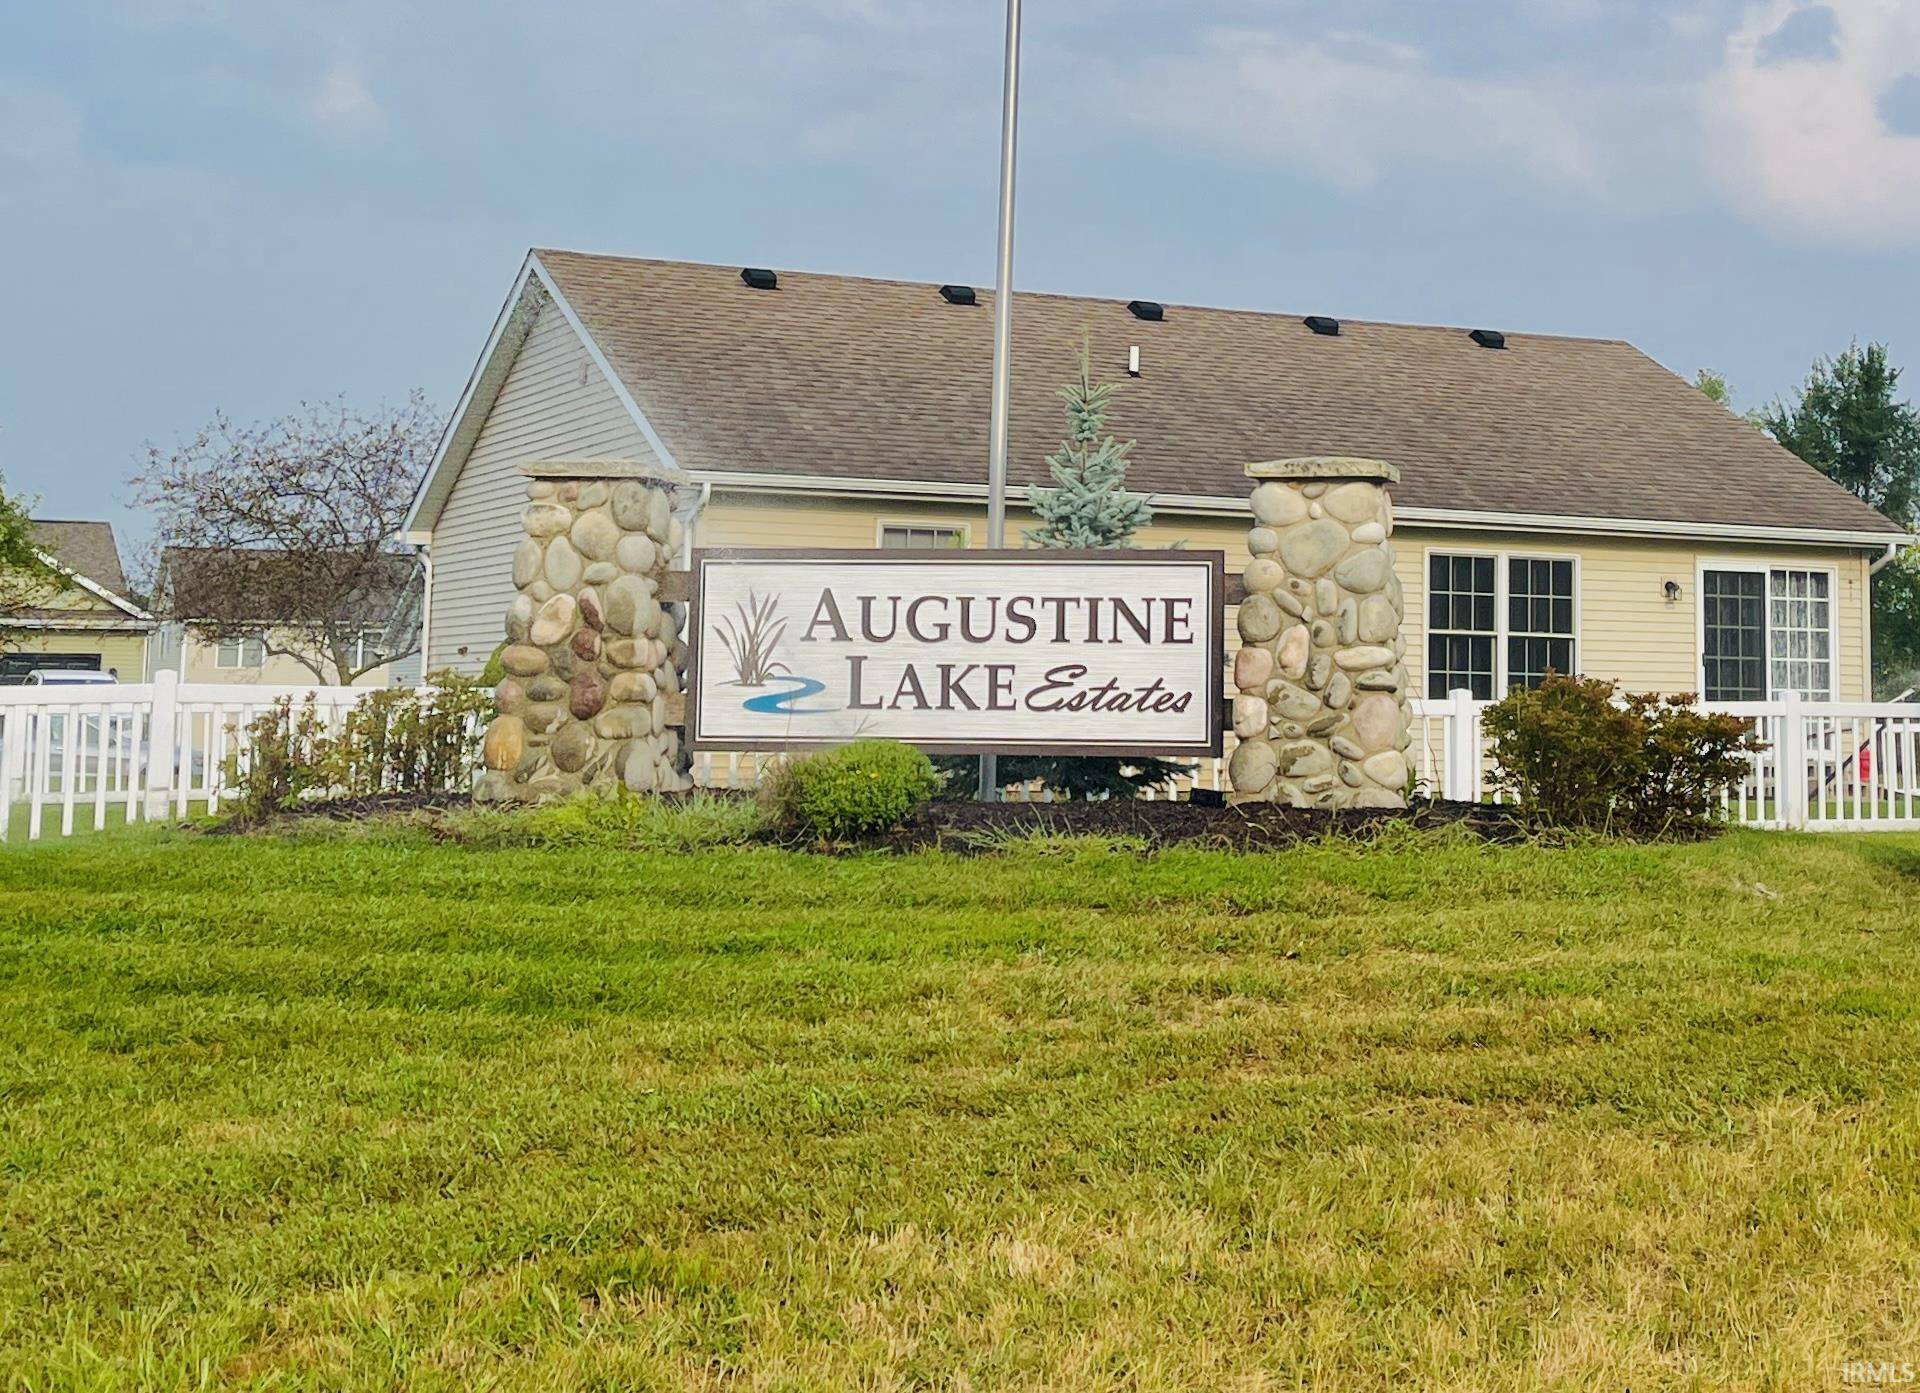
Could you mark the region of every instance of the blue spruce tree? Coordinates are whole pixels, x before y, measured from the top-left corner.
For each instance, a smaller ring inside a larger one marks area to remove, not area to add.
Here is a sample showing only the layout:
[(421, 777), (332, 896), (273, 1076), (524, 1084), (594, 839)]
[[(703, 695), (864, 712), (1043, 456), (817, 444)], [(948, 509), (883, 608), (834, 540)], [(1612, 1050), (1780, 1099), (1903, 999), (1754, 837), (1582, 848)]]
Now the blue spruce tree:
[(1128, 491), (1125, 486), (1133, 441), (1119, 442), (1105, 431), (1106, 417), (1117, 385), (1092, 381), (1090, 347), (1082, 345), (1078, 379), (1060, 390), (1068, 418), (1069, 434), (1047, 462), (1056, 486), (1031, 489), (1031, 506), (1041, 525), (1023, 532), (1029, 542), (1043, 547), (1096, 549), (1128, 546), (1135, 531), (1151, 522), (1153, 514), (1146, 495)]
[[(1127, 547), (1137, 529), (1153, 520), (1147, 496), (1124, 488), (1133, 441), (1119, 442), (1105, 431), (1106, 417), (1117, 386), (1092, 381), (1090, 346), (1082, 345), (1077, 379), (1059, 391), (1068, 416), (1069, 434), (1048, 461), (1055, 487), (1033, 487), (1029, 498), (1040, 525), (1022, 532), (1029, 544), (1053, 548), (1102, 549)], [(1166, 784), (1185, 770), (1175, 762), (1144, 757), (1007, 756), (1000, 761), (1000, 775), (1009, 785), (1040, 781), (1057, 795), (1079, 800), (1091, 797), (1130, 798), (1146, 788)], [(977, 761), (957, 758), (937, 761), (948, 774), (950, 792), (970, 794), (977, 783)]]

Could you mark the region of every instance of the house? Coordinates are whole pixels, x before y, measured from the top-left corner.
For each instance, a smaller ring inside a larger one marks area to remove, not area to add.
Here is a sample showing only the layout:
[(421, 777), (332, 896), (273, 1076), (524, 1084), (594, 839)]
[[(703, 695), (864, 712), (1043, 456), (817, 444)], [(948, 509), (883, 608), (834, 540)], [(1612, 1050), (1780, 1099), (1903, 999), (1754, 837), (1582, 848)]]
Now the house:
[[(1130, 483), (1153, 496), (1156, 518), (1139, 543), (1223, 549), (1231, 569), (1246, 563), (1247, 462), (1296, 455), (1369, 455), (1399, 466), (1394, 544), (1407, 604), (1407, 660), (1423, 695), (1464, 688), (1486, 698), (1556, 669), (1616, 678), (1635, 690), (1700, 691), (1716, 699), (1869, 697), (1869, 573), (1912, 539), (1898, 527), (1625, 342), (1022, 293), (1015, 308), (1009, 541), (1019, 544), (1023, 501), (1065, 429), (1057, 393), (1086, 343), (1098, 374), (1121, 384), (1110, 428), (1138, 441)], [(874, 548), (984, 545), (992, 293), (971, 288), (542, 251), (528, 254), (418, 494), (407, 536), (427, 553), (426, 666), (477, 670), (499, 641), (522, 505), (522, 462), (551, 457), (610, 457), (677, 464), (700, 485), (689, 505), (689, 544)]]
[[(166, 617), (154, 639), (154, 666), (193, 683), (300, 686), (337, 684), (338, 669), (311, 625), (261, 614), (256, 628), (228, 625), (216, 640), (194, 632), (192, 621), (227, 614), (244, 598), (258, 595), (267, 609), (273, 609), (272, 597), (291, 581), (284, 553), (262, 548), (244, 549), (173, 546), (162, 550), (156, 606)], [(357, 617), (345, 656), (351, 668), (360, 671), (351, 685), (375, 688), (420, 680), (416, 637), (420, 598), (417, 563), (410, 554), (381, 557), (381, 585), (353, 606)]]
[(41, 555), (54, 566), (63, 579), (28, 607), (0, 616), (0, 685), (21, 684), (35, 670), (58, 669), (108, 672), (131, 684), (147, 680), (149, 637), (157, 626), (150, 614), (128, 594), (128, 585), (111, 525), (105, 521), (34, 519), (35, 538)]

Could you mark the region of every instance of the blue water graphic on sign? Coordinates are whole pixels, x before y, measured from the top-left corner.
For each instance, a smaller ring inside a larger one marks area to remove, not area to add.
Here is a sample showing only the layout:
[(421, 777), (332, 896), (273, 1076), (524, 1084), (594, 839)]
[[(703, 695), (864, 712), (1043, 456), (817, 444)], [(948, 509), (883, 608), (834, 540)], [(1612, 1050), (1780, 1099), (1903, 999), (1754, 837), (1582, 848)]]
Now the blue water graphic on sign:
[(742, 704), (745, 709), (762, 714), (824, 714), (831, 708), (805, 708), (794, 704), (825, 690), (825, 684), (814, 678), (791, 676), (768, 678), (768, 684), (789, 684), (790, 690), (770, 692), (746, 699)]

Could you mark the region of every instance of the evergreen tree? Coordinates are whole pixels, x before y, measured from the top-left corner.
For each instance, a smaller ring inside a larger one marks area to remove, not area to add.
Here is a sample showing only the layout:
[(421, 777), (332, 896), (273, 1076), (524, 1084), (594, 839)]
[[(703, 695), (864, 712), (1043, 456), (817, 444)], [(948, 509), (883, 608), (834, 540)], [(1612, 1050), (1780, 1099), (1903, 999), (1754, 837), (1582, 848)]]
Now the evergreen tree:
[[(1092, 381), (1090, 349), (1082, 345), (1077, 379), (1059, 391), (1068, 417), (1069, 434), (1048, 461), (1055, 487), (1035, 487), (1029, 496), (1041, 526), (1023, 531), (1027, 541), (1046, 548), (1121, 549), (1129, 545), (1135, 531), (1152, 520), (1152, 511), (1145, 495), (1125, 490), (1126, 473), (1134, 441), (1118, 442), (1104, 428), (1116, 386)], [(1175, 762), (1152, 758), (1009, 756), (999, 761), (999, 776), (1008, 784), (1039, 781), (1056, 794), (1080, 800), (1093, 796), (1131, 798), (1143, 789), (1167, 783), (1185, 770)], [(949, 793), (970, 795), (977, 787), (977, 761), (970, 758), (938, 761), (949, 777)]]
[(1133, 441), (1119, 442), (1104, 430), (1106, 419), (1117, 385), (1092, 381), (1090, 347), (1082, 345), (1077, 379), (1059, 391), (1068, 418), (1069, 434), (1048, 461), (1055, 487), (1034, 487), (1030, 494), (1032, 508), (1041, 525), (1023, 533), (1029, 542), (1043, 547), (1097, 549), (1129, 546), (1134, 532), (1152, 521), (1152, 511), (1146, 496), (1124, 488)]
[[(1776, 402), (1758, 414), (1758, 424), (1784, 446), (1902, 526), (1913, 528), (1920, 516), (1920, 411), (1897, 395), (1901, 370), (1891, 365), (1884, 344), (1855, 345), (1835, 359), (1817, 361), (1793, 404)], [(1909, 552), (1898, 564), (1884, 568), (1872, 581), (1873, 671), (1877, 691), (1895, 692), (1920, 680), (1920, 567)]]
[(1897, 522), (1911, 524), (1920, 501), (1920, 412), (1896, 395), (1901, 371), (1890, 364), (1886, 347), (1875, 343), (1862, 350), (1856, 342), (1836, 359), (1817, 361), (1792, 406), (1778, 401), (1762, 412), (1760, 423), (1779, 443)]

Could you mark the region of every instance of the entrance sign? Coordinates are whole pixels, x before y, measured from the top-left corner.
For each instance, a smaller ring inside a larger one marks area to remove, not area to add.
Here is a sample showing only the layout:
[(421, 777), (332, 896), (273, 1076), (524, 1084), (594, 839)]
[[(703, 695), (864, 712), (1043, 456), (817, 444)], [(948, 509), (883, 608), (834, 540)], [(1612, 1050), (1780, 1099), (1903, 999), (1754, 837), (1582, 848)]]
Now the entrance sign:
[(1028, 550), (931, 552), (742, 549), (697, 551), (693, 557), (689, 732), (692, 749), (784, 749), (835, 744), (863, 737), (897, 739), (939, 753), (1180, 754), (1216, 756), (1221, 752), (1224, 554), (1217, 551), (1088, 551)]

